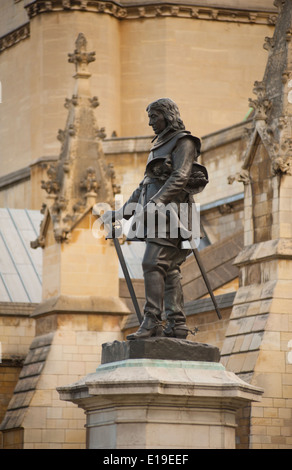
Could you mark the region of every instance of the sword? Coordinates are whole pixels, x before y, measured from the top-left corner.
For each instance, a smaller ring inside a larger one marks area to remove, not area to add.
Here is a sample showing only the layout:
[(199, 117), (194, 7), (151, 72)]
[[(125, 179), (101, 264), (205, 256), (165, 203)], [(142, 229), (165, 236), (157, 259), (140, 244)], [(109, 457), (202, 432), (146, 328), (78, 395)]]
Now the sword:
[[(190, 244), (192, 252), (193, 253), (199, 268), (204, 281), (213, 303), (216, 312), (219, 319), (223, 319), (221, 314), (216, 300), (207, 275), (206, 271), (204, 267), (196, 245), (195, 244), (192, 238), (192, 236), (190, 236), (188, 240)], [(185, 231), (186, 234), (190, 231), (185, 228), (185, 227), (182, 222), (179, 218), (177, 213), (174, 211), (172, 207), (171, 206), (171, 211), (172, 213), (175, 217), (179, 227)]]
[(200, 257), (198, 249), (194, 246), (193, 240), (189, 240), (190, 242), (191, 248), (197, 263), (200, 270), (205, 283), (211, 298), (212, 299), (215, 310), (219, 319), (223, 319), (221, 314), (216, 300), (211, 287), (208, 277)]
[(115, 237), (115, 231), (116, 227), (113, 227), (113, 237), (107, 236), (106, 239), (112, 238), (117, 254), (127, 285), (131, 298), (137, 317), (140, 324), (142, 323), (143, 319), (134, 289), (129, 273), (124, 257), (118, 238)]

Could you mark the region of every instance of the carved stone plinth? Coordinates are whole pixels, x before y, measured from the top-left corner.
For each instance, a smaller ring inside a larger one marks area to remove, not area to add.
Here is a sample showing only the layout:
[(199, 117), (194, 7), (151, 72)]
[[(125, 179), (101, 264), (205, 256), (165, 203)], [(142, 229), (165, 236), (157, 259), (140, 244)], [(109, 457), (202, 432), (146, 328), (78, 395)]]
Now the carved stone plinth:
[[(100, 364), (95, 373), (90, 374), (80, 381), (58, 389), (61, 399), (75, 403), (86, 411), (87, 449), (188, 449), (235, 448), (235, 413), (241, 407), (252, 401), (259, 401), (263, 391), (244, 382), (232, 373), (227, 371), (219, 361), (189, 360), (186, 355), (185, 359), (131, 358)], [(126, 356), (135, 352), (139, 355), (142, 349), (150, 352), (151, 344), (155, 347), (155, 341), (140, 343), (135, 341), (118, 345), (116, 341), (103, 347), (103, 361), (109, 360), (109, 353), (115, 359), (122, 354)], [(182, 345), (178, 341), (178, 349), (185, 346), (185, 351), (192, 347), (188, 344)], [(113, 355), (113, 350), (117, 351), (117, 356)]]

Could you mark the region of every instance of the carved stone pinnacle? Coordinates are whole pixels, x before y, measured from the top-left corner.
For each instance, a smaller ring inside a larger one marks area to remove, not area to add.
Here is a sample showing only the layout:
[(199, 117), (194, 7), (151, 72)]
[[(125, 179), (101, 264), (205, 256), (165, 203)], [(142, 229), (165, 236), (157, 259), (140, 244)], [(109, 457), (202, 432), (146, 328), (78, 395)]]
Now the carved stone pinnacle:
[(87, 72), (87, 67), (89, 63), (95, 61), (95, 52), (87, 52), (87, 41), (83, 33), (79, 33), (79, 34), (75, 43), (76, 47), (74, 53), (68, 53), (68, 62), (75, 64), (76, 72), (78, 73), (83, 72)]

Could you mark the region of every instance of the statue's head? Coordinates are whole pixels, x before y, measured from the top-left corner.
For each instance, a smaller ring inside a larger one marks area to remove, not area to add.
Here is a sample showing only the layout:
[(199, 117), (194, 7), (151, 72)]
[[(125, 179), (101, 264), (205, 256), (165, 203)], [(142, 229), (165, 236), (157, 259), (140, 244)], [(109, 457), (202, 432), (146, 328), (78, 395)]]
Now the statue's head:
[[(175, 102), (168, 98), (161, 98), (149, 104), (146, 109), (149, 117), (149, 125), (153, 127), (155, 133), (158, 134), (162, 132), (166, 128), (174, 130), (186, 129), (181, 118), (178, 107)], [(164, 120), (164, 129), (160, 130), (163, 125), (162, 121)], [(154, 122), (156, 118), (156, 123)]]

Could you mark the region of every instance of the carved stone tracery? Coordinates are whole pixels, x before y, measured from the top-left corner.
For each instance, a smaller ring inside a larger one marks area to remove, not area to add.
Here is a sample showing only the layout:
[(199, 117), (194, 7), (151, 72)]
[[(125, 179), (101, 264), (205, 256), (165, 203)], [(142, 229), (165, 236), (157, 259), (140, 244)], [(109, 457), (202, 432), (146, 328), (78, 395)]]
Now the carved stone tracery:
[(269, 24), (275, 24), (277, 14), (273, 11), (268, 9), (264, 12), (263, 10), (251, 12), (247, 10), (221, 8), (192, 5), (188, 3), (176, 5), (172, 3), (165, 2), (158, 5), (154, 3), (124, 4), (112, 1), (92, 0), (88, 1), (84, 0), (36, 0), (26, 6), (29, 18), (44, 13), (55, 11), (69, 10), (74, 11), (78, 10), (103, 14), (109, 14), (119, 19), (123, 19), (152, 18), (156, 16), (179, 17), (194, 19), (225, 21), (231, 21), (248, 23)]
[(81, 189), (86, 191), (87, 193), (91, 192), (98, 193), (99, 186), (100, 186), (97, 180), (95, 168), (89, 167), (86, 171), (85, 176), (81, 179), (80, 186)]
[[(41, 14), (53, 12), (68, 11), (82, 11), (91, 12), (99, 14), (109, 14), (120, 20), (133, 20), (143, 18), (152, 18), (157, 16), (172, 17), (179, 17), (183, 18), (244, 23), (250, 23), (274, 25), (277, 19), (277, 13), (268, 10), (251, 13), (246, 10), (211, 8), (193, 6), (187, 3), (185, 5), (181, 4), (177, 6), (172, 4), (164, 3), (162, 8), (158, 9), (154, 4), (125, 5), (117, 4), (113, 1), (88, 0), (35, 0), (25, 5), (29, 19)], [(30, 22), (19, 27), (0, 38), (0, 54), (8, 48), (13, 46), (21, 41), (30, 37)]]
[(0, 38), (0, 53), (9, 48), (26, 39), (30, 37), (30, 25), (31, 24), (27, 23), (26, 24), (21, 26), (13, 31), (5, 35)]
[(57, 194), (60, 190), (60, 184), (58, 180), (57, 179), (57, 170), (55, 165), (50, 165), (48, 170), (47, 171), (47, 175), (49, 179), (46, 181), (41, 180), (41, 188), (45, 190), (48, 194)]
[(285, 158), (281, 157), (276, 158), (273, 162), (273, 166), (272, 166), (274, 174), (276, 175), (281, 174), (287, 174), (292, 176), (292, 157), (290, 156)]
[(250, 107), (254, 108), (255, 112), (255, 120), (266, 120), (267, 118), (267, 114), (270, 109), (272, 105), (272, 103), (270, 99), (268, 99), (266, 92), (266, 88), (264, 82), (255, 81), (254, 86), (253, 92), (257, 95), (257, 99), (249, 99), (249, 103)]

